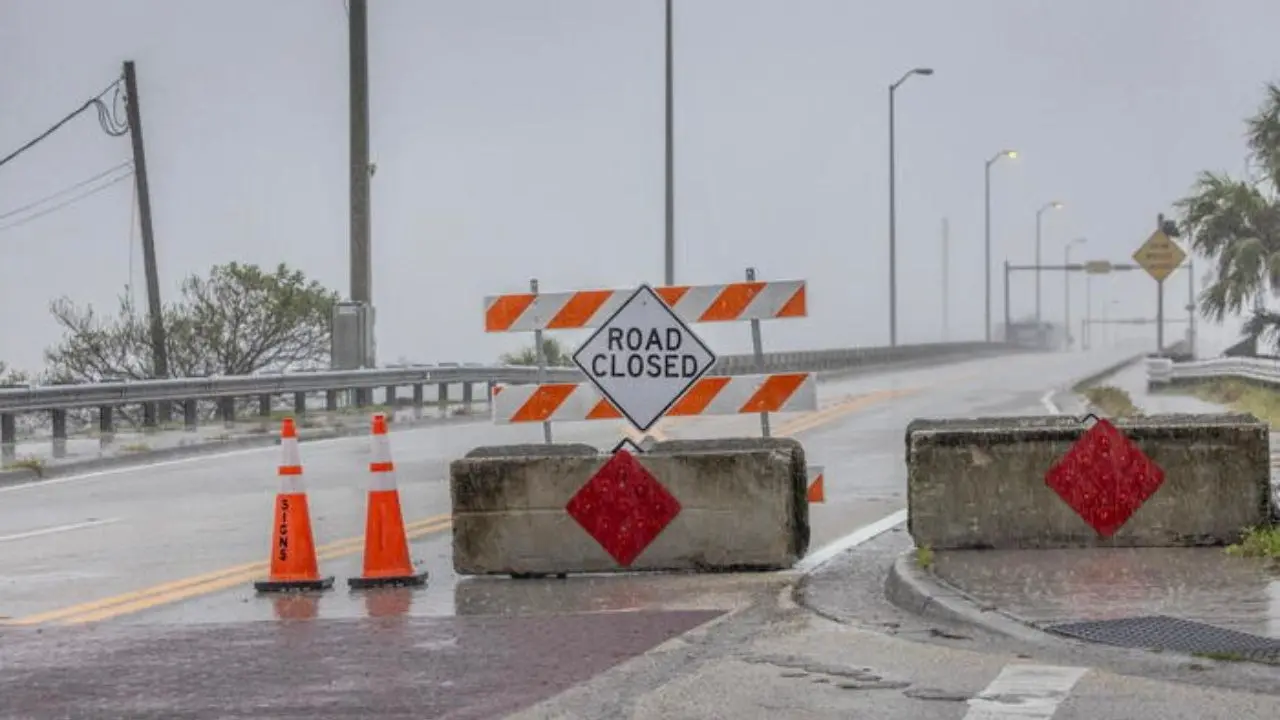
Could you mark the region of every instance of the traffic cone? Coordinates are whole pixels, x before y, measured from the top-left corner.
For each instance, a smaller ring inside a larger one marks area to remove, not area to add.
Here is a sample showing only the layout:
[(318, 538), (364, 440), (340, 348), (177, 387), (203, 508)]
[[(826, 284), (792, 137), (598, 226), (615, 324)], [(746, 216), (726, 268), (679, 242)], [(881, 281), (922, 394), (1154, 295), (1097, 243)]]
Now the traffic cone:
[(255, 589), (260, 592), (323, 590), (332, 588), (334, 577), (320, 577), (309, 514), (308, 502), (302, 479), (302, 469), (295, 424), (292, 418), (285, 418), (282, 423), (281, 436), (282, 461), (278, 469), (280, 488), (276, 497), (273, 527), (273, 542), (268, 580), (254, 582)]
[(357, 589), (392, 585), (413, 586), (425, 584), (428, 572), (416, 572), (410, 558), (391, 454), (385, 415), (380, 413), (373, 416), (372, 429), (372, 456), (370, 464), (370, 485), (367, 497), (367, 515), (362, 577), (348, 578), (349, 587)]

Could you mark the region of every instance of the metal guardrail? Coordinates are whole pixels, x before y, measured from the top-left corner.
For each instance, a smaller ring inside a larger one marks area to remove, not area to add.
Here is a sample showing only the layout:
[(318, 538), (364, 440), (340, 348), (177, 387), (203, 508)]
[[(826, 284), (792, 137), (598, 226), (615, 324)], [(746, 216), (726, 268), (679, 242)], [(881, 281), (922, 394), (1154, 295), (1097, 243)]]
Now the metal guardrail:
[(1174, 362), (1171, 358), (1153, 357), (1147, 359), (1147, 370), (1148, 386), (1154, 389), (1173, 385), (1218, 378), (1235, 378), (1269, 385), (1280, 386), (1280, 361), (1261, 358), (1239, 357), (1224, 357), (1182, 362)]
[[(257, 397), (259, 418), (271, 417), (277, 396), (292, 395), (294, 416), (301, 417), (308, 411), (308, 395), (324, 392), (326, 410), (337, 411), (342, 392), (361, 389), (385, 388), (387, 405), (397, 405), (396, 389), (409, 386), (413, 387), (412, 405), (416, 415), (428, 405), (424, 386), (437, 384), (439, 391), (437, 403), (444, 412), (450, 404), (448, 387), (461, 384), (463, 413), (473, 404), (473, 386), (498, 383), (517, 384), (537, 382), (538, 368), (526, 366), (484, 366), (477, 364), (442, 363), (434, 366), (414, 366), (342, 371), (304, 371), (246, 376), (231, 376), (0, 388), (0, 469), (16, 460), (19, 414), (50, 412), (53, 458), (67, 457), (69, 410), (95, 409), (99, 441), (103, 449), (114, 443), (116, 410), (128, 406), (142, 406), (142, 426), (152, 428), (167, 425), (168, 410), (178, 404), (185, 429), (193, 432), (200, 425), (200, 401), (216, 401), (221, 421), (230, 428), (235, 422), (237, 400)], [(838, 372), (883, 365), (980, 356), (1022, 349), (1001, 343), (949, 343), (875, 348), (860, 348), (766, 353), (762, 370), (754, 355), (721, 355), (711, 372), (720, 376), (764, 372)], [(549, 368), (542, 382), (582, 382), (586, 378), (577, 368)], [(482, 403), (491, 400), (491, 390), (478, 398)]]
[[(524, 383), (536, 381), (537, 368), (525, 366), (470, 366), (449, 365), (333, 371), (307, 371), (249, 376), (230, 376), (25, 387), (0, 389), (0, 415), (45, 411), (226, 398), (323, 392), (384, 387), (401, 387), (434, 384)], [(885, 363), (933, 359), (938, 357), (1010, 350), (1010, 346), (977, 342), (928, 344), (878, 348), (860, 348), (766, 353), (764, 372), (825, 372)], [(752, 354), (721, 356), (711, 372), (717, 376), (761, 372)], [(549, 368), (545, 380), (552, 382), (582, 382), (585, 378), (577, 368)]]

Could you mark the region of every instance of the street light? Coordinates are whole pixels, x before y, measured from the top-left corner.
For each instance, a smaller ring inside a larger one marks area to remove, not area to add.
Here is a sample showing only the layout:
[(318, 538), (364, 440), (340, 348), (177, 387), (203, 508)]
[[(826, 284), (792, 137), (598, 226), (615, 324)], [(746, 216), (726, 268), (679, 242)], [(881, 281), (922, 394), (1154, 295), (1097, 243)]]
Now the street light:
[(1063, 203), (1056, 201), (1051, 201), (1037, 210), (1036, 217), (1035, 275), (1036, 313), (1036, 320), (1038, 331), (1042, 321), (1041, 306), (1041, 235), (1042, 215), (1048, 210), (1052, 209), (1056, 210), (1063, 208)]
[[(1065, 348), (1068, 352), (1071, 347), (1070, 300), (1070, 282), (1071, 272), (1064, 268), (1064, 314)], [(1070, 266), (1070, 255), (1072, 246), (1078, 244), (1082, 245), (1087, 243), (1087, 238), (1077, 238), (1070, 241), (1064, 245), (1064, 266)]]
[(896, 346), (896, 216), (895, 191), (895, 122), (894, 101), (896, 89), (914, 75), (930, 76), (934, 71), (930, 68), (917, 67), (907, 72), (896, 82), (889, 86), (889, 235), (890, 327), (890, 346)]
[(1017, 150), (1005, 149), (986, 161), (984, 177), (985, 183), (985, 260), (984, 268), (985, 288), (985, 337), (987, 343), (991, 342), (991, 211), (990, 180), (991, 166), (1002, 158), (1016, 159), (1018, 155)]

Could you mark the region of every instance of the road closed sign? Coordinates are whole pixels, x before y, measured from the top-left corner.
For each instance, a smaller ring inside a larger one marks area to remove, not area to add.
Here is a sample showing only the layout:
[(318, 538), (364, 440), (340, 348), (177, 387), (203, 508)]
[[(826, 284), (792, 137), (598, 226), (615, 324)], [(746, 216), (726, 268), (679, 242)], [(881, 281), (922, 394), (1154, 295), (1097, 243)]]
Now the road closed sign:
[(653, 426), (715, 363), (716, 356), (648, 285), (640, 285), (574, 354), (573, 360), (593, 384), (630, 423), (642, 432)]

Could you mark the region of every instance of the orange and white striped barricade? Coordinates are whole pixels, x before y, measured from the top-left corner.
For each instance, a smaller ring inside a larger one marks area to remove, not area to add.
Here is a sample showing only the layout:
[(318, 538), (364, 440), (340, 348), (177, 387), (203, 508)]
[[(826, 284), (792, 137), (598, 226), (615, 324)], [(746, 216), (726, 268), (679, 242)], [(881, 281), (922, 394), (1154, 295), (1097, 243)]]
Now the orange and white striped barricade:
[[(781, 373), (767, 375), (711, 376), (701, 378), (674, 403), (666, 413), (665, 417), (679, 417), (807, 411), (817, 410), (816, 383), (811, 373)], [(589, 382), (534, 385), (506, 385), (494, 397), (494, 420), (498, 424), (622, 419), (621, 413)]]
[(807, 466), (809, 484), (807, 492), (807, 498), (810, 503), (825, 503), (824, 468), (821, 466)]
[[(695, 323), (799, 318), (807, 315), (806, 283), (800, 279), (768, 282), (754, 281), (696, 286), (666, 286), (653, 289), (685, 323)], [(632, 289), (592, 290), (539, 294), (535, 292), (492, 296), (485, 299), (485, 332), (520, 332), (595, 328), (611, 316), (632, 293)]]
[[(769, 413), (817, 410), (816, 381), (810, 373), (766, 373), (760, 325), (763, 321), (807, 317), (807, 283), (802, 280), (757, 281), (754, 268), (747, 268), (745, 282), (704, 285), (663, 286), (651, 288), (682, 324), (740, 321), (750, 322), (758, 374), (723, 377), (702, 377), (678, 396), (663, 414), (670, 417), (760, 413), (762, 434), (770, 436)], [(533, 332), (539, 370), (545, 370), (542, 333), (549, 330), (598, 329), (611, 319), (635, 293), (635, 289), (591, 289), (567, 292), (539, 293), (537, 280), (532, 280), (529, 292), (485, 297), (485, 332)], [(544, 383), (541, 375), (536, 385), (494, 385), (490, 405), (497, 423), (542, 422), (546, 442), (551, 442), (550, 422), (631, 418), (621, 411), (614, 397), (606, 397), (589, 383)], [(821, 479), (813, 490), (809, 495), (822, 498)], [(811, 477), (822, 472), (817, 467), (809, 469)]]

